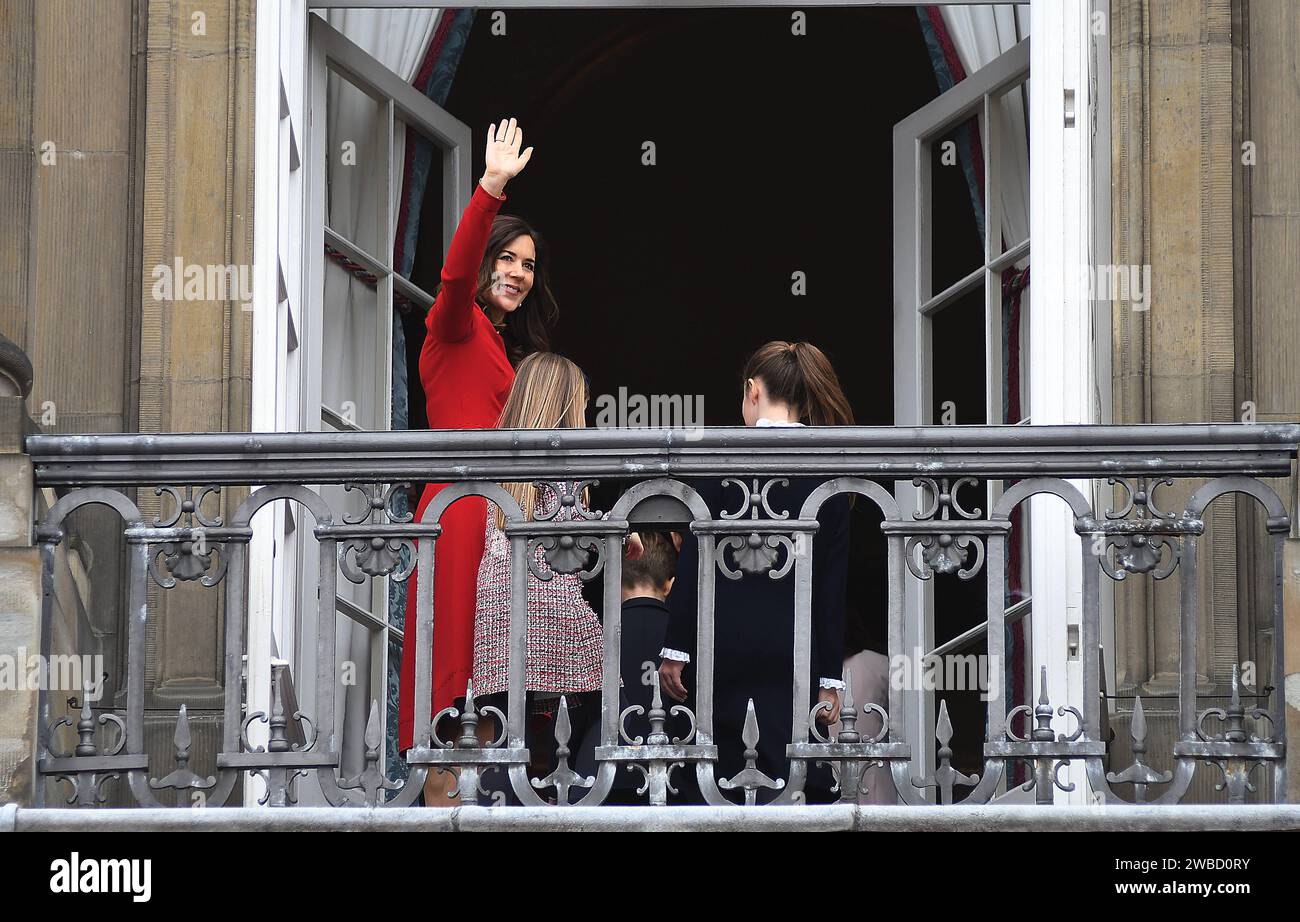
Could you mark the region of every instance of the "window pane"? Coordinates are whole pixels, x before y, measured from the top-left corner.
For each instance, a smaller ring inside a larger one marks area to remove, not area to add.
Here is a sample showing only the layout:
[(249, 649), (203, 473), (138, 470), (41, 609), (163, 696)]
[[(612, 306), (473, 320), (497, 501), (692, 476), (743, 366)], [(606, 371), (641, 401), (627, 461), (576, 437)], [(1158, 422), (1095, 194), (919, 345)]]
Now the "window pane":
[(984, 289), (981, 285), (950, 302), (932, 318), (932, 423), (937, 424), (984, 424), (986, 420), (985, 365), (985, 322)]
[(1029, 418), (1028, 395), (1028, 338), (1031, 291), (1028, 252), (1024, 257), (1000, 273), (1003, 345), (1002, 350), (1003, 384), (1002, 394), (1003, 410), (1000, 422), (1017, 425)]
[(1029, 237), (1029, 152), (1027, 94), (1029, 85), (1027, 81), (993, 98), (994, 127), (999, 133), (998, 156), (996, 165), (1001, 219), (1002, 251), (1008, 250)]
[(379, 104), (341, 76), (330, 71), (327, 85), (327, 129), (328, 149), (326, 187), (326, 211), (328, 227), (386, 264), (391, 257), (381, 252), (377, 233), (378, 189), (389, 167), (377, 160), (378, 146), (377, 139), (381, 110)]
[[(438, 283), (444, 249), (442, 212), (445, 193), (443, 186), (444, 157), (450, 156), (415, 127), (398, 121), (400, 142), (395, 142), (394, 160), (401, 188), (395, 199), (394, 218), (399, 236), (394, 243), (395, 262), (401, 256), (395, 267), (399, 273), (427, 292), (432, 292)], [(423, 182), (414, 182), (413, 177), (421, 177)]]
[(978, 118), (973, 116), (933, 140), (930, 147), (931, 171), (931, 204), (930, 211), (932, 275), (932, 294), (936, 294), (984, 264), (983, 155)]
[[(411, 124), (404, 124), (402, 149), (403, 177), (399, 209), (394, 212), (397, 228), (394, 246), (394, 261), (397, 272), (430, 297), (435, 292), (440, 281), (444, 250), (443, 204), (452, 193), (444, 188), (444, 162), (450, 155)], [(429, 299), (413, 298), (399, 286), (394, 286), (395, 315), (401, 322), (405, 349), (405, 409), (404, 428), (419, 429), (427, 427), (426, 399), (419, 373), (419, 363), (425, 332), (425, 318), (431, 305)], [(395, 371), (395, 387), (401, 388), (400, 368)], [(422, 182), (414, 181), (414, 177), (422, 177)], [(396, 418), (394, 425), (403, 425)]]
[(323, 302), (322, 403), (352, 424), (367, 430), (382, 430), (388, 428), (381, 415), (386, 402), (379, 399), (382, 369), (377, 364), (380, 357), (377, 316), (378, 302), (375, 288), (356, 276), (327, 252), (325, 263), (325, 289)]

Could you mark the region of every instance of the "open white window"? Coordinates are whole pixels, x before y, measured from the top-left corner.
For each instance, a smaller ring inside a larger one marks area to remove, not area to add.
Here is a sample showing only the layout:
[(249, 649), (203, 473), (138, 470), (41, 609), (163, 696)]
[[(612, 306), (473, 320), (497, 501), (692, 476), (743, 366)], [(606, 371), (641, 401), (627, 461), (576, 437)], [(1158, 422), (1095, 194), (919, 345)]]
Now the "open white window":
[[(1105, 308), (1090, 301), (1086, 272), (1095, 260), (1107, 260), (1105, 187), (1108, 181), (1105, 87), (1107, 37), (1105, 4), (1084, 0), (1032, 0), (1032, 49), (1016, 47), (988, 64), (897, 127), (894, 183), (895, 241), (895, 419), (901, 425), (954, 422), (1050, 425), (1095, 423), (1105, 419), (1109, 341)], [(1026, 614), (1030, 597), (1036, 612), (1027, 660), (1034, 678), (1045, 665), (1050, 700), (1080, 705), (1082, 681), (1078, 628), (1082, 591), (1081, 561), (1069, 509), (1052, 497), (1034, 497), (1028, 505), (1025, 597), (1011, 604), (1008, 615)], [(946, 229), (930, 226), (935, 163), (945, 142), (973, 134), (983, 149), (984, 215), (978, 259), (935, 276), (935, 245)], [(993, 105), (1026, 84), (1032, 66), (1033, 94), (1025, 93), (1029, 143), (1028, 234), (1007, 227), (1008, 104)], [(1018, 361), (1008, 364), (999, 279), (1027, 258), (1033, 237), (1033, 306), (1021, 301)], [(936, 347), (945, 348), (945, 313), (955, 322), (961, 349), (982, 353), (983, 373), (956, 396), (935, 393), (949, 361), (936, 362)], [(933, 584), (909, 579), (906, 598), (908, 651), (935, 651)], [(934, 759), (934, 699), (920, 690), (908, 694), (906, 716), (919, 772)], [(1076, 790), (1057, 799), (1082, 802), (1087, 796), (1083, 775), (1071, 766), (1065, 774)], [(921, 509), (919, 491), (909, 485), (898, 492), (903, 508)], [(1019, 411), (1008, 412), (1009, 379), (1019, 377)], [(944, 399), (957, 401), (956, 420), (945, 420), (938, 415)], [(993, 483), (981, 500), (992, 501), (1001, 485)], [(964, 644), (980, 631), (975, 624), (969, 637), (944, 638)], [(1078, 490), (1090, 492), (1088, 482), (1074, 482)]]
[[(1029, 150), (1028, 125), (1029, 39), (1024, 40), (894, 127), (895, 420), (898, 425), (977, 424), (1016, 424), (1027, 422), (1026, 392), (1029, 240)], [(936, 595), (948, 587), (908, 575), (906, 585), (906, 649), (922, 651), (922, 660), (983, 652), (988, 622), (936, 626)], [(936, 692), (911, 688), (905, 700), (917, 774), (928, 773), (933, 751)], [(1009, 555), (1006, 618), (1013, 624), (1023, 620), (1031, 607), (1025, 584), (1027, 542), (1023, 525), (1013, 537), (1016, 547)], [(970, 198), (976, 233), (935, 220), (937, 201), (944, 195)], [(981, 496), (968, 485), (964, 492), (953, 483), (955, 500), (969, 509), (996, 502), (1003, 484), (991, 481)], [(920, 511), (932, 502), (922, 487), (900, 486), (901, 508)], [(1007, 655), (1027, 673), (1022, 625), (1016, 628)]]
[[(448, 240), (470, 193), (468, 153), (471, 130), (320, 18), (312, 16), (309, 41), (310, 174), (307, 249), (308, 301), (312, 323), (305, 332), (307, 428), (373, 431), (391, 429), (394, 299), (406, 298), (422, 313), (432, 306), (433, 297), (398, 272), (393, 259), (399, 189), (408, 133), (422, 135), (440, 155), (430, 175), (442, 188), (444, 239)], [(299, 616), (304, 641), (322, 630), (336, 630), (336, 661), (349, 669), (334, 690), (343, 774), (356, 774), (363, 768), (363, 735), (372, 700), (380, 702), (380, 726), (387, 726), (389, 650), (400, 647), (401, 633), (390, 620), (388, 578), (371, 578), (355, 585), (340, 574), (336, 624), (314, 625), (315, 606), (304, 606)], [(369, 492), (386, 485), (362, 484), (358, 489), (326, 488), (322, 493), (339, 515), (356, 522), (370, 519)], [(315, 541), (305, 529), (299, 538), (303, 561), (316, 559)], [(303, 642), (297, 651), (299, 663), (314, 663), (314, 642)], [(303, 567), (303, 598), (310, 598), (314, 582), (309, 567)]]
[[(471, 130), (300, 2), (291, 2), (266, 15), (281, 31), (278, 80), (281, 84), (281, 142), (274, 159), (277, 194), (275, 253), (279, 287), (274, 336), (266, 324), (262, 383), (274, 382), (274, 394), (262, 393), (260, 428), (284, 431), (380, 431), (392, 428), (394, 303), (402, 300), (420, 313), (432, 306), (433, 297), (410, 281), (394, 263), (394, 243), (408, 137), (422, 139), (432, 153), (428, 193), (441, 203), (443, 241), (448, 241), (471, 192), (468, 147)], [(389, 618), (389, 579), (372, 577), (356, 585), (339, 572), (336, 624), (316, 625), (317, 546), (306, 511), (281, 502), (262, 514), (275, 520), (258, 535), (274, 549), (252, 558), (262, 563), (250, 625), (249, 686), (250, 700), (266, 700), (272, 656), (288, 664), (297, 703), (310, 712), (322, 690), (314, 687), (317, 630), (335, 630), (340, 680), (333, 690), (343, 773), (356, 774), (362, 766), (364, 730), (372, 701), (379, 701), (381, 726), (387, 726), (389, 649), (400, 650), (401, 630)], [(367, 521), (374, 484), (357, 484), (355, 488), (325, 487), (320, 491), (340, 520)]]

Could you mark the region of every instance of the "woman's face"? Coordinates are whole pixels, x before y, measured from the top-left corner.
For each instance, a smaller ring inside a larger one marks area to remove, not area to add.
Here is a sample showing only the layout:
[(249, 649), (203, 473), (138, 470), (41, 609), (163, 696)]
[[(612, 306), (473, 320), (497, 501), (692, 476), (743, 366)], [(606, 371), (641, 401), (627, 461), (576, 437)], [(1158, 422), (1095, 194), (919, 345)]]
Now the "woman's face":
[(534, 242), (530, 236), (522, 234), (507, 243), (497, 255), (493, 269), (493, 281), (487, 296), (489, 303), (506, 315), (516, 310), (524, 300), (533, 285), (536, 255)]

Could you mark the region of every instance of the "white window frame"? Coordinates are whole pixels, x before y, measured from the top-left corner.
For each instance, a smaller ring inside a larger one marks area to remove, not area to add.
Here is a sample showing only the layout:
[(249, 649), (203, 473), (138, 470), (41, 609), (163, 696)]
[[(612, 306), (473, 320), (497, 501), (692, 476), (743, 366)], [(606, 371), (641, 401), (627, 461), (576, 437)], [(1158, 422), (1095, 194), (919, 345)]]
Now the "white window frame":
[[(1031, 302), (1040, 305), (1030, 326), (1029, 390), (1034, 425), (1096, 424), (1102, 420), (1093, 337), (1094, 312), (1087, 281), (1095, 242), (1094, 181), (1109, 189), (1109, 176), (1094, 178), (1092, 125), (1109, 115), (1090, 71), (1095, 43), (1090, 36), (1090, 18), (1095, 6), (1090, 0), (1034, 0), (1031, 7), (1031, 70), (1033, 82), (1030, 105), (1031, 239), (1035, 240)], [(1082, 563), (1070, 508), (1056, 497), (1041, 496), (1030, 499), (1030, 589), (1039, 616), (1032, 634), (1034, 666), (1047, 666), (1049, 699), (1083, 708), (1082, 650), (1069, 647), (1071, 637), (1080, 637), (1082, 617)], [(1083, 765), (1077, 760), (1066, 767), (1062, 781), (1075, 786), (1071, 793), (1055, 790), (1055, 803), (1084, 804), (1090, 798)], [(1085, 496), (1093, 494), (1090, 481), (1071, 481)]]
[[(325, 201), (326, 98), (329, 73), (336, 73), (378, 102), (380, 114), (375, 161), (390, 166), (394, 124), (399, 119), (431, 140), (444, 153), (441, 173), (444, 251), (471, 193), (470, 130), (308, 10), (307, 0), (286, 0), (281, 4), (261, 4), (258, 11), (257, 130), (255, 144), (253, 430), (258, 431), (312, 431), (359, 428), (322, 400), (325, 242), (376, 275), (376, 374), (373, 382), (377, 424), (389, 429), (391, 414), (392, 303), (395, 292), (427, 307), (433, 299), (393, 267), (392, 172), (385, 168), (377, 183), (376, 252), (370, 253), (326, 226)], [(250, 566), (248, 697), (250, 709), (269, 711), (271, 660), (277, 656), (294, 665), (295, 692), (304, 711), (315, 709), (315, 638), (314, 572), (318, 546), (308, 529), (295, 529), (302, 512), (289, 503), (276, 503), (255, 521)], [(337, 612), (370, 630), (369, 678), (372, 694), (386, 710), (388, 640), (401, 635), (388, 621), (388, 579), (371, 579), (368, 608), (340, 598)], [(246, 803), (256, 804), (261, 781), (246, 786)]]
[[(985, 424), (1002, 424), (1005, 371), (1002, 366), (1002, 272), (1029, 257), (1032, 235), (1005, 248), (1000, 210), (1001, 155), (1007, 144), (1001, 136), (1003, 121), (994, 114), (1000, 96), (1029, 82), (1032, 34), (897, 124), (894, 129), (894, 380), (895, 424), (905, 426), (933, 425), (933, 324), (940, 312), (975, 309), (955, 302), (974, 291), (982, 290), (985, 357)], [(977, 116), (983, 153), (983, 185), (986, 204), (981, 264), (940, 292), (933, 292), (933, 187), (931, 169), (933, 146)], [(909, 572), (904, 575), (905, 652), (918, 651), (922, 661), (962, 650), (988, 630), (988, 620), (937, 646), (934, 633), (934, 580), (920, 580)], [(913, 773), (920, 778), (932, 773), (935, 748), (936, 692), (918, 688), (904, 690), (905, 723), (913, 753)], [(901, 509), (918, 512), (933, 500), (911, 483), (898, 483), (895, 491)], [(1029, 616), (1033, 593), (1004, 611), (1009, 623)], [(990, 511), (1004, 489), (1001, 481), (988, 481), (985, 501)], [(1028, 325), (1032, 289), (1021, 318)]]
[[(1109, 389), (1097, 380), (1110, 366), (1098, 357), (1109, 350), (1109, 335), (1099, 336), (1101, 313), (1090, 304), (1086, 273), (1095, 252), (1104, 253), (1106, 237), (1095, 228), (1108, 188), (1108, 173), (1094, 173), (1095, 125), (1109, 116), (1092, 69), (1099, 42), (1090, 37), (1090, 15), (1100, 8), (1091, 0), (1032, 0), (1030, 37), (1030, 234), (1034, 270), (1028, 314), (1028, 401), (1034, 425), (1088, 424), (1102, 422)], [(1039, 612), (1066, 614), (1036, 618), (1031, 642), (1034, 673), (1046, 665), (1050, 700), (1082, 706), (1081, 650), (1070, 640), (1079, 636), (1082, 605), (1082, 569), (1070, 509), (1053, 497), (1034, 497), (1030, 502), (1030, 597)], [(918, 425), (932, 423), (928, 333), (929, 319), (920, 308), (933, 300), (928, 270), (929, 228), (918, 219), (910, 236), (895, 242), (895, 278), (917, 277), (916, 286), (895, 286), (895, 419), (901, 424)], [(986, 176), (987, 232), (985, 267), (987, 372), (986, 405), (989, 421), (1000, 420), (1000, 311), (989, 306), (995, 290), (988, 277), (1000, 250), (992, 180)], [(961, 93), (964, 82), (950, 90), (950, 118), (933, 131), (960, 121), (1022, 63), (1008, 53), (979, 72), (987, 79)], [(928, 584), (908, 579), (908, 649), (933, 649)], [(928, 157), (903, 162), (910, 176), (895, 176), (895, 210), (928, 216), (927, 183), (917, 181), (929, 162)], [(925, 728), (915, 745), (916, 771), (923, 771), (933, 757), (932, 701), (919, 692), (908, 696), (908, 726)], [(1066, 771), (1074, 793), (1054, 792), (1058, 802), (1086, 803), (1087, 787), (1081, 766), (1071, 764)], [(900, 504), (916, 509), (915, 487), (900, 488)], [(985, 117), (986, 171), (992, 163)], [(1093, 489), (1088, 481), (1073, 482), (1087, 496)]]
[[(303, 365), (300, 344), (304, 298), (303, 266), (306, 175), (301, 162), (306, 129), (304, 100), (307, 35), (307, 0), (282, 0), (274, 4), (258, 4), (256, 24), (253, 253), (254, 283), (251, 376), (251, 430), (256, 431), (296, 431), (302, 428), (301, 410)], [(270, 713), (271, 669), (274, 637), (291, 651), (296, 645), (296, 614), (300, 594), (294, 512), (288, 504), (277, 503), (254, 519), (249, 559), (249, 599), (246, 679), (248, 712)], [(246, 775), (245, 805), (255, 805), (266, 788), (259, 777)], [(250, 742), (265, 745), (266, 725), (255, 721), (249, 728)]]
[[(308, 78), (307, 107), (310, 138), (305, 159), (308, 176), (305, 279), (309, 324), (304, 336), (306, 397), (303, 401), (304, 429), (356, 430), (360, 427), (323, 401), (325, 244), (340, 252), (375, 276), (376, 370), (371, 397), (381, 429), (391, 429), (391, 371), (393, 298), (397, 292), (428, 309), (434, 298), (401, 275), (392, 264), (394, 242), (392, 153), (397, 119), (425, 136), (443, 152), (441, 173), (444, 250), (471, 195), (470, 129), (332, 27), (322, 16), (309, 16), (307, 70)], [(328, 225), (326, 175), (328, 79), (334, 73), (376, 101), (380, 112), (373, 158), (381, 173), (376, 184), (375, 252), (369, 252)], [(368, 607), (339, 595), (335, 612), (365, 629), (369, 640), (369, 699), (378, 701), (382, 727), (387, 723), (387, 682), (389, 642), (402, 636), (389, 621), (388, 577), (370, 578)], [(316, 624), (317, 606), (303, 605), (299, 614), (301, 638), (297, 657), (304, 677), (299, 698), (305, 710), (316, 710), (314, 638), (319, 630), (336, 628)], [(304, 530), (299, 533), (299, 560), (316, 561), (319, 551), (314, 536)], [(300, 566), (301, 598), (312, 599), (316, 586), (312, 565)], [(336, 729), (343, 714), (336, 710)]]

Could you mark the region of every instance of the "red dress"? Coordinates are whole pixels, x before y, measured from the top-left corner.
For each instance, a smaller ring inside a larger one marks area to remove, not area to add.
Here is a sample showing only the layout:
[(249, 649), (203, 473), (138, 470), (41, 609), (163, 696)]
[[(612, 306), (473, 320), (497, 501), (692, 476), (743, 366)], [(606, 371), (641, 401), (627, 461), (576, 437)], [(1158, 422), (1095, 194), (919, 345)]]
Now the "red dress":
[[(493, 220), (505, 198), (496, 199), (478, 184), (453, 237), (441, 274), (441, 288), (426, 320), (427, 331), (418, 368), (426, 396), (429, 429), (494, 428), (515, 377), (502, 338), (474, 300), (479, 271)], [(434, 635), (431, 717), (463, 695), (472, 672), (474, 620), (477, 576), (484, 545), (485, 499), (469, 496), (454, 503), (441, 516), (442, 534), (437, 538), (433, 595)], [(399, 750), (410, 748), (413, 742), (417, 579), (413, 573), (409, 580), (399, 700)], [(428, 483), (417, 507), (415, 521), (420, 521), (429, 503), (447, 484)]]

